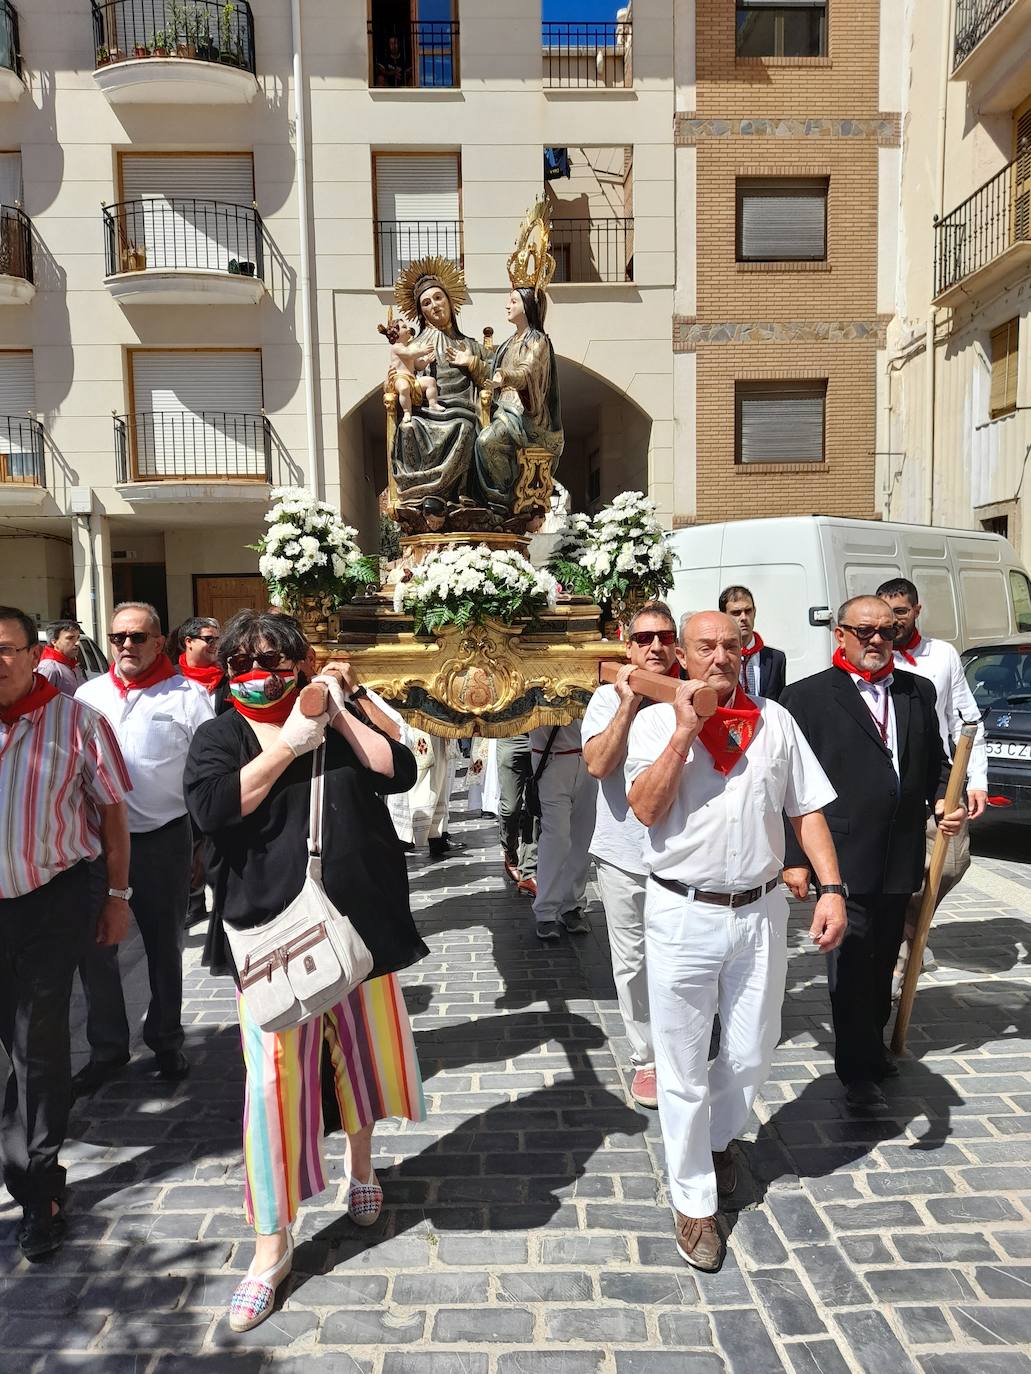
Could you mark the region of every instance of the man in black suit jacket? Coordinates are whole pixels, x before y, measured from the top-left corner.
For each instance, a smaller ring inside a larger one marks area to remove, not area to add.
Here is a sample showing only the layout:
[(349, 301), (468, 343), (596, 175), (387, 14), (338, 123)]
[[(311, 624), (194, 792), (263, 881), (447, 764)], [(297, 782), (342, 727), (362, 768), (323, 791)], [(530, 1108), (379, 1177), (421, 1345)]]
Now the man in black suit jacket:
[(783, 651), (766, 645), (754, 629), (756, 610), (754, 598), (748, 588), (735, 584), (724, 589), (719, 596), (719, 609), (736, 621), (741, 633), (742, 650), (741, 683), (747, 693), (778, 701), (785, 687), (786, 675), (786, 656)]
[[(881, 598), (865, 596), (847, 600), (838, 612), (834, 666), (786, 688), (781, 703), (797, 720), (838, 796), (823, 810), (837, 850), (842, 876), (847, 888), (848, 932), (841, 946), (828, 956), (828, 976), (835, 1037), (835, 1067), (852, 1106), (875, 1111), (886, 1106), (879, 1082), (897, 1072), (882, 1041), (891, 1010), (891, 979), (902, 938), (907, 900), (923, 881), (926, 819), (932, 807), (939, 816), (939, 829), (956, 835), (966, 814), (963, 808), (943, 818), (947, 763), (936, 718), (934, 686), (926, 679), (893, 669), (894, 622), (891, 609)], [(788, 826), (784, 880), (799, 899), (808, 893), (811, 865)]]

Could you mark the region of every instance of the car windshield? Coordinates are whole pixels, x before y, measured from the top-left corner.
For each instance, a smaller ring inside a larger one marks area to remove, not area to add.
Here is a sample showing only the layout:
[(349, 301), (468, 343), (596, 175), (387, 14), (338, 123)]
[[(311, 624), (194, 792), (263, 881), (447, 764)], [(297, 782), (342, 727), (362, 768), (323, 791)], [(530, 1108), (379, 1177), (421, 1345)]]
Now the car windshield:
[(1031, 646), (1020, 645), (1012, 648), (990, 648), (972, 653), (964, 658), (964, 668), (967, 680), (982, 715), (995, 705), (1012, 706), (1031, 701)]

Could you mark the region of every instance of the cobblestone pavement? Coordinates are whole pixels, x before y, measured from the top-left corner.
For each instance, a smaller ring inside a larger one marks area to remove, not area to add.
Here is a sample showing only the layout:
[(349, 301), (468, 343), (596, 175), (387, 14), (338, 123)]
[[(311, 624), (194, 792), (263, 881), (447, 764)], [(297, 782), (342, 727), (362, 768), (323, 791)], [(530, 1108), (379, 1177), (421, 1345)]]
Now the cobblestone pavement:
[[(600, 910), (591, 935), (543, 949), (533, 937), (528, 904), (504, 885), (491, 824), (465, 819), (453, 828), (470, 848), (441, 865), (411, 859), (412, 894), (432, 955), (404, 978), (426, 1080), (429, 1120), (377, 1131), (377, 1166), (388, 1200), (381, 1223), (362, 1233), (344, 1218), (343, 1157), (336, 1138), (328, 1144), (337, 1182), (302, 1212), (295, 1271), (278, 1314), (247, 1337), (228, 1333), (224, 1309), (253, 1249), (241, 1212), (241, 1074), (231, 986), (200, 971), (196, 933), (188, 951), (186, 1019), (194, 1072), (172, 1093), (148, 1075), (146, 1056), (75, 1112), (66, 1155), (72, 1164), (71, 1239), (52, 1262), (29, 1267), (14, 1250), (14, 1209), (0, 1193), (0, 1371), (4, 1374), (170, 1374), (174, 1371), (346, 1374), (803, 1374), (1031, 1374), (1031, 1037), (1028, 891), (1006, 864), (977, 863), (947, 908), (932, 941), (938, 963), (918, 996), (911, 1041), (915, 1055), (890, 1087), (890, 1120), (850, 1120), (829, 1069), (827, 1001), (821, 963), (804, 943), (805, 917), (795, 913), (783, 1038), (748, 1138), (727, 1263), (717, 1277), (690, 1272), (676, 1257), (662, 1182), (662, 1153), (655, 1115), (631, 1106)], [(132, 996), (140, 1001), (145, 971), (130, 948)]]

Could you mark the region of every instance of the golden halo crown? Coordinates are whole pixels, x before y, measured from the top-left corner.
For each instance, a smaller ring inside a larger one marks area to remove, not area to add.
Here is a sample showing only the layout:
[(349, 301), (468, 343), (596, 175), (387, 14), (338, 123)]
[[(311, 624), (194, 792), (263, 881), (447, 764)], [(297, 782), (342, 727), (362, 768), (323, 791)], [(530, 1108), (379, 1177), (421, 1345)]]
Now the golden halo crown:
[(448, 296), (455, 312), (470, 300), (462, 270), (452, 260), (435, 255), (421, 258), (405, 267), (398, 277), (394, 290), (395, 299), (401, 311), (408, 319), (415, 321), (418, 317), (417, 304), (418, 298), (427, 285), (440, 285)]
[(546, 291), (554, 275), (556, 264), (549, 250), (551, 233), (550, 213), (544, 199), (540, 198), (533, 205), (520, 225), (515, 250), (508, 260), (507, 266), (511, 283), (514, 288), (528, 288), (542, 294)]

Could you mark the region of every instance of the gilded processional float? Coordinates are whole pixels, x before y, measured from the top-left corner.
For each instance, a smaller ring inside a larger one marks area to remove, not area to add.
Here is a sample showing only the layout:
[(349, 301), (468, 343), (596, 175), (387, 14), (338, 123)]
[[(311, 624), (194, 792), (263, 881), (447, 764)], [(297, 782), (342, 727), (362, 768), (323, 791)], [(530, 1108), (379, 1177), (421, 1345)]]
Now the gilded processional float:
[[(351, 531), (328, 506), (303, 493), (283, 490), (259, 546), (260, 566), (275, 599), (297, 611), (320, 657), (347, 656), (365, 684), (379, 692), (415, 726), (440, 737), (506, 737), (539, 725), (565, 724), (580, 716), (598, 681), (599, 663), (623, 655), (614, 628), (634, 602), (665, 591), (671, 581), (670, 556), (650, 503), (637, 493), (625, 493), (593, 519), (554, 512), (555, 472), (564, 444), (558, 366), (545, 326), (546, 292), (555, 270), (546, 206), (539, 201), (524, 219), (508, 267), (511, 290), (505, 307), (512, 334), (496, 346), (489, 328), (478, 341), (463, 333), (458, 314), (469, 298), (463, 273), (453, 261), (435, 255), (412, 263), (399, 275), (394, 294), (400, 314), (379, 327), (390, 348), (383, 399), (387, 423), (387, 514), (400, 530), (401, 557), (392, 564), (361, 556)], [(548, 566), (535, 568), (528, 555), (529, 541), (547, 519), (562, 530)]]

